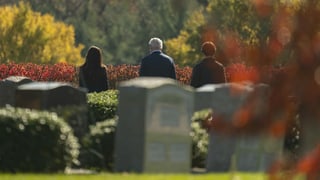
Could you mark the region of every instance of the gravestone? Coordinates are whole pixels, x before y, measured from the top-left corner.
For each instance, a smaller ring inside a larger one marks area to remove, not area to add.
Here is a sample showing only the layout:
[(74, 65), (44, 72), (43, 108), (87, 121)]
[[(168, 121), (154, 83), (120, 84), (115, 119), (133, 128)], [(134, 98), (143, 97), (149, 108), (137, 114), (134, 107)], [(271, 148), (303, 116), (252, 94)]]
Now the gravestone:
[(25, 84), (18, 87), (16, 91), (16, 107), (44, 110), (54, 111), (59, 115), (63, 117), (74, 130), (76, 136), (81, 137), (88, 130), (87, 119), (87, 101), (86, 92), (81, 89), (74, 88), (70, 84), (66, 83), (58, 82), (33, 82), (31, 83)]
[(140, 77), (120, 84), (119, 105), (118, 109), (119, 119), (116, 134), (115, 161), (115, 171), (138, 172), (150, 172), (165, 173), (169, 172), (176, 173), (190, 172), (191, 166), (191, 144), (190, 129), (191, 119), (193, 112), (193, 92), (192, 88), (179, 86), (175, 80), (164, 78), (160, 78)]
[[(214, 114), (224, 117), (224, 121), (231, 121), (236, 111), (244, 104), (244, 100), (249, 96), (249, 92), (253, 90), (248, 86), (241, 84), (231, 83), (225, 84), (212, 84), (206, 85), (201, 87), (196, 90), (195, 99), (195, 111), (203, 109), (211, 108)], [(206, 170), (209, 172), (224, 172), (229, 170), (232, 156), (234, 153), (237, 138), (228, 136), (227, 135), (211, 131), (210, 130), (209, 136), (209, 141), (208, 152), (206, 162)]]
[[(255, 144), (267, 139), (273, 139), (261, 131), (261, 135), (229, 135), (211, 130), (209, 136), (209, 141), (208, 154), (206, 164), (206, 168), (208, 172), (226, 172), (233, 166), (234, 160), (236, 168), (242, 171), (252, 171), (265, 170), (270, 163), (264, 156), (273, 157), (278, 155), (279, 146), (270, 149), (266, 148), (263, 148), (261, 144)], [(253, 108), (251, 109), (253, 116), (263, 116), (267, 111), (268, 86), (263, 84), (255, 85), (243, 83), (244, 84), (232, 83), (228, 83), (224, 84), (216, 84), (206, 85), (197, 89), (195, 97), (195, 110), (211, 108), (214, 114), (220, 117), (223, 117), (223, 121), (231, 123), (235, 116), (248, 102), (254, 104)], [(284, 142), (281, 138), (275, 142)], [(251, 164), (258, 164), (259, 166), (254, 166)]]
[(262, 134), (250, 135), (252, 136), (245, 135), (239, 136), (235, 150), (234, 159), (235, 157), (235, 167), (237, 171), (263, 172), (266, 172), (275, 161), (281, 158), (282, 154), (283, 142), (283, 138), (279, 137), (273, 136), (267, 133), (260, 133)]
[(32, 82), (32, 80), (26, 77), (20, 76), (11, 76), (7, 78), (0, 81), (0, 107), (4, 107), (5, 105), (9, 105), (14, 106), (15, 104), (15, 94), (16, 88), (20, 85)]
[(16, 91), (16, 106), (21, 107), (37, 109), (44, 109), (44, 110), (52, 108), (59, 106), (76, 105), (86, 105), (86, 93), (80, 90), (73, 87), (69, 83), (55, 82), (33, 82), (23, 85), (19, 86)]
[[(282, 158), (284, 141), (284, 135), (277, 135), (272, 134), (265, 129), (253, 134), (239, 135), (237, 138), (237, 142), (234, 156), (235, 160), (235, 164), (236, 170), (240, 171), (263, 172), (267, 172), (269, 168), (273, 165), (273, 163)], [(255, 97), (248, 100), (251, 103), (255, 106), (249, 110), (253, 111), (253, 117), (267, 117), (267, 113), (269, 92), (269, 87), (264, 84), (258, 84), (253, 86), (253, 90), (250, 94), (250, 97)]]
[(300, 141), (298, 155), (301, 159), (306, 157), (311, 154), (315, 152), (319, 146), (320, 141), (318, 132), (320, 128), (319, 116), (318, 112), (312, 112), (304, 113), (304, 112), (300, 114)]

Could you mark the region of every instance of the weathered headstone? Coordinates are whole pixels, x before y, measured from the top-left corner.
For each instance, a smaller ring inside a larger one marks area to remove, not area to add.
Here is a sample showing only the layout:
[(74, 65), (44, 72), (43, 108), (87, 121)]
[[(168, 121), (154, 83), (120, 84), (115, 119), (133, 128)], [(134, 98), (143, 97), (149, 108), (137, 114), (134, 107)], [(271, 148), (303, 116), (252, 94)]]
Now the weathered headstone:
[[(237, 136), (237, 142), (234, 155), (236, 168), (239, 171), (265, 172), (278, 160), (283, 156), (284, 135), (277, 135), (271, 134), (267, 129), (263, 129), (257, 133), (241, 135)], [(268, 112), (268, 107), (269, 87), (264, 84), (258, 84), (253, 86), (253, 90), (250, 94), (248, 102), (255, 105), (250, 109), (253, 113), (253, 118), (266, 117)]]
[(319, 113), (317, 112), (313, 112), (308, 114), (302, 113), (300, 115), (300, 129), (300, 141), (298, 154), (299, 158), (304, 158), (309, 155), (308, 154), (312, 153), (319, 147), (320, 141), (319, 135), (318, 132), (320, 128), (319, 115), (315, 113)]
[(11, 76), (7, 78), (0, 81), (0, 107), (4, 107), (5, 105), (9, 105), (14, 106), (15, 102), (15, 94), (16, 88), (20, 85), (32, 82), (32, 80), (26, 77), (20, 76)]
[[(196, 90), (195, 101), (195, 111), (203, 109), (211, 108), (215, 114), (224, 117), (224, 121), (231, 121), (236, 111), (244, 104), (244, 100), (249, 96), (249, 92), (252, 91), (252, 88), (241, 84), (211, 84), (200, 87)], [(206, 170), (209, 172), (221, 172), (228, 171), (230, 168), (231, 159), (235, 149), (236, 143), (236, 137), (225, 136), (227, 135), (211, 131), (209, 135), (209, 142), (208, 153), (206, 161)]]
[(190, 125), (193, 112), (193, 92), (192, 88), (182, 87), (173, 80), (165, 78), (138, 78), (124, 82), (120, 85), (119, 106), (118, 110), (119, 118), (116, 134), (115, 163), (115, 171), (140, 172), (156, 172), (160, 173), (173, 172), (190, 172), (191, 168), (191, 148)]
[[(57, 112), (61, 116), (65, 116), (66, 120), (73, 128), (76, 136), (82, 136), (86, 132), (88, 128), (87, 121), (87, 107), (86, 92), (80, 89), (75, 88), (68, 83), (56, 82), (34, 82), (26, 84), (19, 86), (16, 90), (16, 101), (15, 103), (16, 107), (28, 108), (32, 109), (47, 110)], [(65, 113), (64, 110), (65, 109), (72, 112)]]
[(23, 85), (19, 86), (16, 91), (16, 106), (21, 107), (39, 109), (48, 109), (53, 108), (58, 106), (75, 105), (81, 105), (86, 104), (86, 93), (80, 90), (73, 87), (69, 83), (55, 82), (33, 82)]
[(283, 144), (283, 138), (279, 137), (273, 136), (267, 133), (263, 133), (249, 136), (247, 135), (238, 137), (237, 145), (236, 145), (234, 157), (235, 157), (235, 166), (236, 170), (241, 171), (262, 172), (266, 172), (275, 161), (281, 158), (282, 154)]
[[(270, 138), (268, 135), (260, 134), (255, 137), (255, 135), (237, 136), (228, 135), (214, 131), (210, 131), (208, 152), (206, 168), (208, 172), (221, 172), (230, 170), (233, 161), (235, 161), (236, 168), (242, 171), (249, 171), (264, 170), (270, 163), (263, 156), (267, 156), (268, 152), (268, 149), (262, 148), (262, 144), (256, 144), (262, 140), (259, 136)], [(268, 95), (268, 86), (262, 84), (258, 85), (246, 84), (227, 83), (225, 84), (216, 84), (206, 85), (197, 89), (195, 97), (195, 110), (199, 110), (208, 108), (212, 108), (214, 114), (220, 117), (223, 117), (223, 120), (229, 123), (233, 120), (237, 112), (238, 112), (250, 101), (256, 105), (251, 110), (255, 116), (261, 116), (265, 115)], [(274, 155), (274, 151), (270, 152), (270, 156)], [(280, 138), (279, 142), (284, 142)], [(251, 98), (254, 96), (259, 98)]]

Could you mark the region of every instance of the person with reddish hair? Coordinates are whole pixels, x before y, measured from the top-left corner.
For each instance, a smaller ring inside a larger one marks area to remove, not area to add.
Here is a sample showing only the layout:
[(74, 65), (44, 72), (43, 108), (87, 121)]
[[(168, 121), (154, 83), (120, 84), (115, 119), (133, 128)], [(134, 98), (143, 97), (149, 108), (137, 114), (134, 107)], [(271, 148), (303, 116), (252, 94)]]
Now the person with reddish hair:
[(209, 41), (202, 43), (201, 50), (202, 52), (205, 56), (200, 62), (193, 67), (190, 85), (195, 88), (198, 88), (206, 84), (212, 84), (225, 83), (227, 82), (226, 78), (225, 69), (223, 65), (216, 60), (215, 55), (216, 51), (216, 47), (214, 43), (210, 41)]
[(88, 51), (86, 55), (85, 62), (81, 67), (80, 65), (79, 76), (79, 87), (82, 87), (87, 89), (89, 93), (94, 92), (98, 92), (105, 91), (109, 89), (107, 72), (107, 68), (102, 62), (102, 56), (101, 49), (95, 46), (91, 46)]

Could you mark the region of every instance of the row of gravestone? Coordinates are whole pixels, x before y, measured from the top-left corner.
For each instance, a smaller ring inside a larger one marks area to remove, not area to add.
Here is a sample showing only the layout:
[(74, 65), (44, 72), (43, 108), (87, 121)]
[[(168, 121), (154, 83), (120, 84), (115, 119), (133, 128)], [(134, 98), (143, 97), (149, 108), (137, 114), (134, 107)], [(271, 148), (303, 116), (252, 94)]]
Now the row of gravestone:
[[(250, 110), (254, 116), (265, 116), (267, 112), (267, 103), (269, 92), (269, 86), (262, 84), (255, 85), (249, 84), (235, 84), (231, 83), (212, 85), (207, 85), (197, 89), (194, 89), (188, 86), (183, 86), (170, 79), (156, 78), (137, 78), (120, 84), (120, 94), (118, 112), (119, 110), (119, 121), (117, 126), (115, 167), (115, 171), (138, 172), (190, 172), (191, 160), (191, 144), (190, 131), (191, 118), (194, 112), (203, 109), (212, 108), (214, 114), (223, 117), (223, 121), (231, 121), (238, 112), (249, 103), (253, 104)], [(272, 164), (276, 160), (282, 156), (283, 137), (274, 137), (270, 134), (263, 132), (254, 135), (242, 134), (235, 136), (228, 136), (215, 131), (210, 131), (208, 154), (206, 161), (206, 172), (220, 172), (232, 170), (243, 171), (266, 171)]]
[(37, 109), (47, 109), (52, 108), (57, 106), (78, 105), (86, 104), (86, 93), (84, 90), (72, 87), (69, 83), (55, 82), (36, 82), (26, 77), (20, 76), (11, 76), (7, 78), (0, 81), (0, 107), (4, 107), (6, 105), (21, 107), (25, 107)]
[(83, 89), (76, 88), (67, 83), (59, 82), (39, 82), (33, 81), (27, 77), (19, 76), (11, 76), (7, 78), (0, 81), (0, 108), (8, 105), (16, 107), (35, 109), (42, 110), (47, 110), (54, 111), (58, 113), (63, 113), (59, 109), (65, 109), (74, 106), (81, 110), (74, 110), (68, 113), (68, 117), (65, 117), (68, 122), (72, 127), (76, 136), (79, 137), (83, 136), (88, 130), (87, 117), (87, 104), (86, 91)]
[[(251, 110), (258, 116), (264, 115), (266, 109), (265, 105), (268, 97), (268, 86), (264, 85), (236, 84), (231, 83), (205, 86), (197, 89), (177, 84), (174, 80), (161, 78), (137, 78), (132, 80), (121, 83), (119, 87), (120, 94), (118, 112), (119, 120), (116, 133), (115, 160), (115, 171), (140, 172), (190, 172), (191, 162), (191, 142), (190, 131), (191, 118), (194, 112), (203, 109), (212, 108), (215, 114), (223, 116), (225, 121), (230, 121), (239, 110), (249, 101), (253, 94), (258, 95)], [(276, 138), (266, 133), (250, 135), (227, 136), (210, 130), (208, 154), (206, 162), (206, 171), (211, 172), (227, 171), (231, 169), (242, 171), (266, 171), (273, 161), (281, 156), (282, 150), (283, 138)], [(33, 82), (29, 79), (24, 77), (10, 77), (0, 82), (0, 107), (7, 104), (19, 107), (38, 109), (49, 109), (56, 106), (77, 105), (86, 105), (86, 95), (84, 90), (75, 88), (68, 84), (55, 82)]]

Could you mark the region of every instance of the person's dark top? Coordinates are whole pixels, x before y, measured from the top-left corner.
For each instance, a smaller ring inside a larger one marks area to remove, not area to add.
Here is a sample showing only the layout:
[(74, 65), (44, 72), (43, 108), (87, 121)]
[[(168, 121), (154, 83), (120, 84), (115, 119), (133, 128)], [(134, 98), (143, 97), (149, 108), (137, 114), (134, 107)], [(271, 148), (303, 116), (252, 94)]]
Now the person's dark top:
[(195, 65), (192, 72), (191, 81), (190, 85), (195, 88), (201, 87), (202, 86), (206, 84), (212, 84), (225, 83), (226, 79), (225, 70), (222, 64), (218, 62), (212, 57), (207, 57), (202, 60), (202, 61)]
[(89, 93), (92, 92), (98, 92), (105, 91), (109, 89), (107, 74), (107, 70), (105, 66), (93, 69), (89, 69), (85, 66), (82, 66), (81, 65), (79, 75), (80, 73), (79, 80), (79, 86), (82, 87), (87, 88)]
[(156, 77), (165, 77), (169, 78), (176, 79), (176, 75), (174, 63), (173, 59), (160, 51), (155, 51), (143, 58), (140, 65), (139, 76)]

